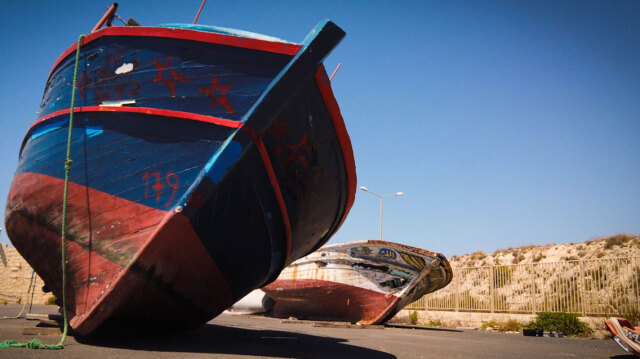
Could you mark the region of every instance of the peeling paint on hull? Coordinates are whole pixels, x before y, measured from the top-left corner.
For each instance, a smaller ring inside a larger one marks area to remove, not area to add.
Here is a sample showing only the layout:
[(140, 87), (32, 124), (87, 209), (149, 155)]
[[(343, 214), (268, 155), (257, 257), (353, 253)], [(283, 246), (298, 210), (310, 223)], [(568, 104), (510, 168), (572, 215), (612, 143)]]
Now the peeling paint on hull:
[(322, 247), (318, 251), (298, 260), (283, 270), (277, 280), (262, 289), (275, 301), (273, 312), (276, 317), (294, 317), (307, 319), (357, 322), (361, 324), (380, 324), (388, 320), (405, 306), (426, 294), (445, 287), (452, 280), (452, 272), (448, 262), (442, 255), (416, 248), (389, 242), (377, 241), (361, 241)]
[(363, 324), (377, 324), (381, 313), (393, 308), (400, 299), (394, 295), (386, 295), (381, 292), (360, 288), (356, 286), (330, 281), (304, 279), (294, 280), (278, 279), (276, 284), (266, 287), (273, 288), (277, 285), (277, 289), (264, 289), (275, 301), (274, 316), (284, 318), (293, 317), (304, 319), (357, 322)]
[[(276, 278), (284, 266), (322, 246), (341, 225), (354, 202), (356, 179), (351, 144), (321, 61), (345, 33), (332, 23), (324, 22), (312, 32), (317, 35), (301, 45), (215, 33), (181, 28), (126, 27), (101, 29), (85, 38), (81, 47), (77, 105), (74, 117), (68, 205), (67, 262), (67, 305), (73, 330), (88, 335), (107, 321), (160, 323), (171, 328), (189, 328), (210, 320), (246, 294)], [(72, 74), (75, 44), (56, 61), (46, 86), (38, 118), (25, 137), (4, 213), (7, 234), (21, 255), (30, 263), (57, 297), (62, 297), (60, 258), (62, 202)]]

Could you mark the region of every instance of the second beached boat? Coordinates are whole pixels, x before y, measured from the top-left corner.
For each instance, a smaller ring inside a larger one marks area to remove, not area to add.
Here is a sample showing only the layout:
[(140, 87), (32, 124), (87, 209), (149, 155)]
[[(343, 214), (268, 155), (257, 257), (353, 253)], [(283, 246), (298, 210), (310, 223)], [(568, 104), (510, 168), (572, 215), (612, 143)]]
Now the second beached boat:
[(381, 241), (359, 241), (349, 243), (326, 246), (311, 254), (294, 262), (281, 273), (277, 280), (262, 289), (276, 302), (272, 314), (277, 317), (294, 317), (303, 319), (345, 321), (363, 324), (378, 324), (386, 322), (405, 306), (426, 294), (445, 287), (452, 280), (452, 270), (446, 258), (440, 254), (400, 244)]

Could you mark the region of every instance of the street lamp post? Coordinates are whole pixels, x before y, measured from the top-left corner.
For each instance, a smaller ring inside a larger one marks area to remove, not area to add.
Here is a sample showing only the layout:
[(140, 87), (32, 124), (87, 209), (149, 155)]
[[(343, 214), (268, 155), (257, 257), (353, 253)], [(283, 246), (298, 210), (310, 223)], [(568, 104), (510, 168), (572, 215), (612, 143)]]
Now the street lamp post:
[(383, 199), (386, 197), (396, 196), (400, 196), (403, 195), (403, 192), (397, 192), (393, 194), (381, 195), (370, 190), (363, 186), (359, 188), (364, 191), (368, 192), (380, 198), (380, 241), (382, 241), (382, 228), (383, 208)]

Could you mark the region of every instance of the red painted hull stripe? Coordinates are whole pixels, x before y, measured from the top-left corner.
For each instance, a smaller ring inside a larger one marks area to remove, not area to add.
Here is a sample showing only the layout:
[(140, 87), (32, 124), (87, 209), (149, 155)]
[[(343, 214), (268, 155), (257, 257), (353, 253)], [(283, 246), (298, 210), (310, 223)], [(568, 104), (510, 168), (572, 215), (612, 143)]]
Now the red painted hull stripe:
[(338, 105), (333, 93), (330, 82), (325, 70), (324, 65), (320, 65), (316, 72), (315, 77), (323, 99), (332, 119), (335, 131), (342, 149), (343, 156), (347, 174), (347, 184), (348, 190), (347, 199), (347, 203), (344, 214), (341, 219), (340, 223), (336, 229), (336, 233), (343, 223), (354, 203), (357, 183), (357, 179), (353, 151), (350, 139), (342, 116)]
[[(125, 107), (103, 106), (86, 106), (73, 108), (75, 113), (84, 112), (112, 112), (133, 113), (137, 113), (160, 116), (181, 118), (191, 120), (204, 122), (231, 128), (239, 128), (243, 126), (242, 122), (235, 121), (209, 116), (186, 112), (161, 109), (138, 107)], [(70, 113), (70, 109), (64, 109), (45, 116), (37, 120), (31, 127), (32, 127), (39, 123), (54, 117)]]
[[(390, 293), (386, 294), (354, 285), (327, 280), (309, 279), (278, 279), (262, 289), (274, 299), (276, 304), (274, 310), (277, 317), (281, 314), (294, 315), (299, 311), (298, 315), (307, 316), (311, 318), (321, 318), (329, 312), (335, 311), (340, 312), (348, 311), (350, 303), (345, 301), (345, 297), (351, 299), (356, 306), (352, 308), (358, 312), (358, 318), (351, 317), (361, 324), (378, 324), (397, 308), (400, 298)], [(301, 303), (315, 301), (314, 305), (307, 306), (300, 308)], [(341, 319), (350, 319), (346, 317)]]
[(256, 131), (246, 126), (243, 128), (253, 139), (255, 145), (259, 152), (265, 168), (269, 177), (271, 185), (279, 205), (285, 228), (286, 236), (286, 246), (285, 265), (287, 265), (290, 257), (292, 236), (291, 238), (291, 228), (287, 210), (281, 190), (266, 148), (260, 136), (256, 132)]
[[(137, 113), (170, 117), (174, 117), (205, 122), (232, 128), (239, 128), (243, 127), (251, 136), (259, 152), (268, 175), (279, 205), (282, 215), (286, 233), (286, 251), (285, 264), (288, 261), (291, 250), (291, 227), (283, 196), (269, 157), (268, 153), (261, 139), (255, 131), (245, 126), (240, 122), (222, 119), (214, 117), (184, 112), (149, 108), (127, 107), (93, 106), (76, 107), (73, 112), (114, 112)], [(31, 127), (32, 128), (37, 124), (57, 116), (68, 114), (71, 109), (66, 109), (52, 113), (37, 120)]]
[[(117, 36), (150, 37), (167, 38), (187, 40), (231, 46), (242, 48), (289, 55), (295, 55), (301, 46), (297, 44), (279, 42), (262, 40), (201, 31), (185, 29), (179, 29), (152, 27), (117, 26), (104, 28), (83, 38), (81, 47), (103, 36)], [(64, 59), (72, 53), (76, 51), (77, 44), (75, 43), (62, 53), (53, 66), (49, 76), (58, 65)]]

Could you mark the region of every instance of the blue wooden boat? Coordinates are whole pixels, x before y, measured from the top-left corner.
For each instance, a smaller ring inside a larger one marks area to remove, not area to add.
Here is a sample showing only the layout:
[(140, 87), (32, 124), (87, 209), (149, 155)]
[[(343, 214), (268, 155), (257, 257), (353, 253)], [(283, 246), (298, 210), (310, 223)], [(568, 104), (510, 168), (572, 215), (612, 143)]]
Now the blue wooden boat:
[[(140, 319), (176, 328), (190, 328), (210, 320), (248, 293), (274, 280), (285, 266), (321, 247), (338, 229), (352, 207), (356, 186), (355, 166), (349, 138), (322, 61), (346, 34), (331, 21), (322, 21), (300, 45), (246, 32), (199, 25), (132, 26), (108, 27), (94, 32), (81, 40), (71, 153), (71, 167), (67, 215), (67, 304), (71, 326), (78, 334), (88, 334), (107, 321), (124, 321), (130, 325)], [(66, 149), (76, 50), (75, 43), (57, 59), (48, 79), (37, 119), (28, 131), (20, 149), (19, 160), (6, 205), (5, 228), (12, 242), (58, 298), (62, 296), (61, 249), (61, 224)]]

